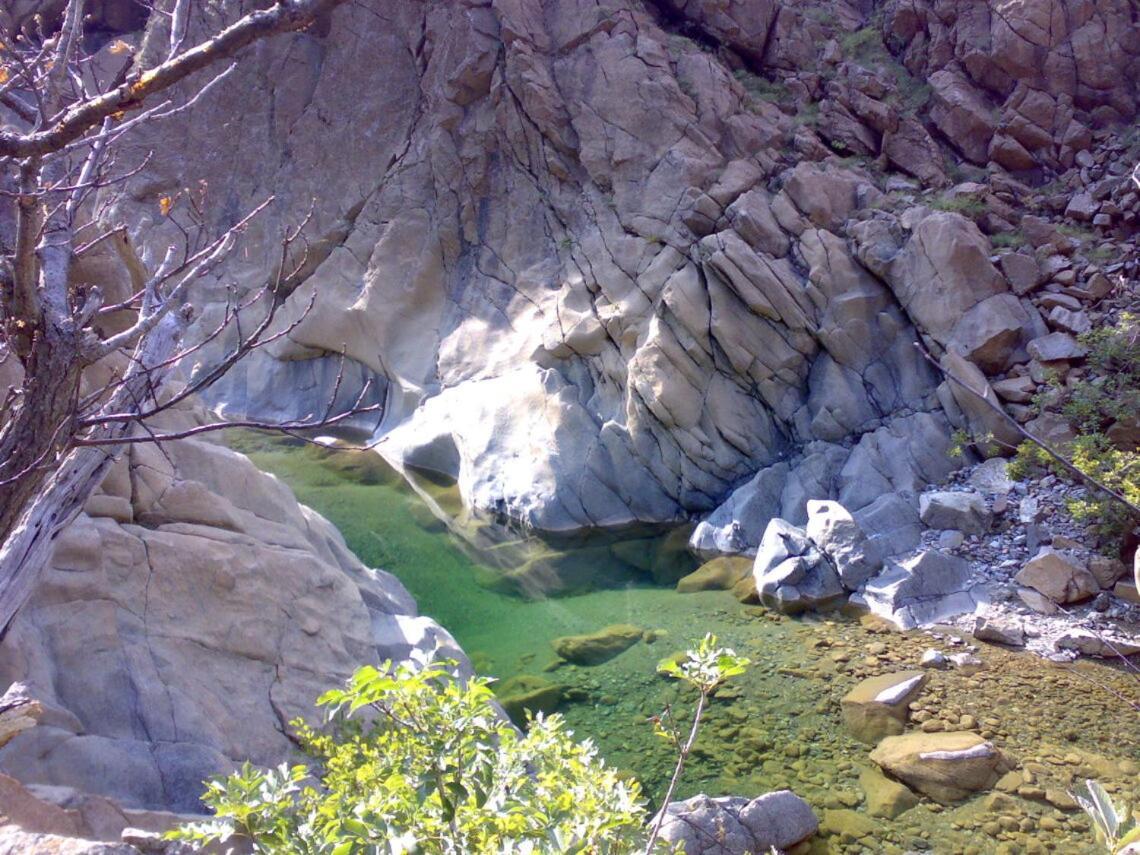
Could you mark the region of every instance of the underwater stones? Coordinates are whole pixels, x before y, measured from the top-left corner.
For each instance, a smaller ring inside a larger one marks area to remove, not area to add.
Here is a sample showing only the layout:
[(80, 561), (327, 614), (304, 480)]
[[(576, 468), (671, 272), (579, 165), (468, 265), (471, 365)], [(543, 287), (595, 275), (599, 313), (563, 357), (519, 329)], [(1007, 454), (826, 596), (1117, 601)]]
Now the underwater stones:
[(1072, 556), (1051, 547), (1043, 547), (1034, 558), (1025, 564), (1015, 577), (1015, 581), (1036, 590), (1056, 603), (1071, 603), (1087, 599), (1100, 592), (1100, 585), (1084, 564)]
[(753, 570), (758, 594), (762, 603), (787, 613), (794, 613), (831, 603), (843, 596), (844, 590), (837, 572), (830, 562), (808, 538), (806, 532), (777, 517), (770, 521), (759, 546)]
[(882, 566), (882, 556), (879, 547), (871, 541), (849, 512), (839, 503), (831, 501), (808, 500), (807, 505), (808, 520), (805, 533), (832, 562), (844, 587), (852, 590), (879, 571)]
[(539, 712), (548, 714), (554, 712), (565, 698), (565, 687), (540, 676), (523, 674), (508, 678), (496, 686), (496, 697), (506, 713), (514, 723), (521, 726), (525, 724), (528, 712), (532, 714)]
[(750, 799), (732, 796), (715, 798), (702, 794), (668, 805), (661, 829), (661, 839), (675, 846), (680, 844), (687, 855), (735, 855), (788, 849), (816, 832), (820, 824), (808, 804), (789, 790), (781, 790)]
[(594, 633), (556, 638), (551, 642), (557, 655), (569, 662), (581, 665), (598, 665), (613, 658), (641, 640), (643, 636), (643, 629), (627, 624), (614, 624), (606, 627)]
[(870, 754), (870, 759), (886, 772), (902, 781), (912, 788), (944, 804), (962, 800), (972, 793), (991, 788), (1013, 764), (990, 742), (971, 731), (926, 733), (920, 732), (885, 737)]
[(903, 733), (908, 711), (908, 705), (919, 693), (926, 680), (926, 674), (921, 671), (906, 671), (897, 673), (882, 675), (863, 680), (842, 698), (841, 707), (844, 723), (854, 737), (865, 743), (874, 744), (886, 736)]
[(984, 497), (977, 493), (971, 492), (938, 491), (923, 494), (919, 497), (920, 517), (927, 526), (936, 529), (960, 531), (964, 534), (983, 534), (988, 531), (993, 517), (987, 506)]
[(730, 555), (717, 557), (703, 564), (696, 570), (680, 579), (675, 587), (678, 592), (685, 593), (707, 590), (730, 590), (748, 576), (754, 563), (751, 558)]
[(829, 837), (838, 837), (842, 843), (856, 844), (861, 841), (872, 843), (877, 836), (878, 824), (863, 814), (850, 809), (829, 809), (824, 811), (823, 819), (820, 826), (820, 833)]
[(901, 562), (888, 561), (886, 571), (867, 583), (863, 592), (863, 598), (872, 612), (890, 620), (903, 629), (933, 623), (952, 616), (975, 611), (978, 605), (978, 599), (972, 585), (969, 563), (963, 559), (928, 548)]
[(894, 819), (919, 803), (919, 797), (904, 785), (885, 776), (876, 768), (864, 768), (859, 775), (859, 784), (864, 793), (867, 811), (871, 816), (886, 819)]

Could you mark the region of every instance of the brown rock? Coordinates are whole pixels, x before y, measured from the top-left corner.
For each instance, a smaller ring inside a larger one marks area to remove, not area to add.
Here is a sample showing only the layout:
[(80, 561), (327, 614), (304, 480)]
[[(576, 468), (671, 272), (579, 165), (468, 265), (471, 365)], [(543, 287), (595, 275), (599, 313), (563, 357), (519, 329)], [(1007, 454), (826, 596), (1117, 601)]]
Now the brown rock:
[(914, 733), (884, 738), (869, 757), (885, 771), (913, 788), (944, 804), (961, 800), (976, 792), (990, 788), (1013, 764), (991, 743), (974, 733), (966, 731), (932, 733)]
[(845, 725), (855, 738), (869, 744), (875, 744), (885, 736), (902, 733), (907, 716), (908, 704), (918, 695), (926, 681), (926, 674), (922, 671), (907, 671), (870, 678), (862, 681), (843, 697), (841, 707)]
[(1027, 562), (1015, 577), (1017, 582), (1035, 589), (1056, 603), (1078, 602), (1093, 596), (1100, 591), (1101, 586), (1083, 563), (1070, 555), (1050, 547), (1043, 547), (1034, 558)]

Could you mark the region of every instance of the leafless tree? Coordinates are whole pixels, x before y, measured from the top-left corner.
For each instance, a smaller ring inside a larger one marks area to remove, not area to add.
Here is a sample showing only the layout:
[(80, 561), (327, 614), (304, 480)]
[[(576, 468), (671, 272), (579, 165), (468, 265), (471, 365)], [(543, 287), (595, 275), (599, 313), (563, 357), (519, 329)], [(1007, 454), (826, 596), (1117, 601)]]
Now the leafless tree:
[[(272, 202), (268, 198), (219, 235), (208, 234), (196, 188), (160, 203), (183, 230), (183, 239), (148, 268), (133, 249), (124, 223), (107, 222), (105, 200), (147, 162), (121, 163), (122, 142), (135, 128), (184, 111), (232, 71), (245, 47), (269, 36), (308, 27), (346, 0), (274, 0), (193, 44), (189, 34), (190, 0), (161, 0), (150, 7), (149, 33), (164, 40), (144, 61), (130, 54), (115, 77), (102, 81), (88, 37), (85, 0), (68, 0), (58, 16), (25, 20), (18, 29), (0, 30), (0, 369), (17, 380), (0, 397), (0, 634), (32, 591), (58, 532), (76, 517), (126, 443), (175, 439), (220, 426), (213, 424), (165, 433), (155, 427), (154, 417), (206, 388), (249, 352), (289, 333), (273, 325), (275, 310), (312, 263), (302, 237), (307, 216), (282, 239), (280, 256), (261, 290), (244, 296), (231, 294), (219, 325), (204, 337), (225, 354), (175, 390), (164, 384), (178, 364), (205, 343), (183, 344), (183, 334), (193, 313), (196, 285), (215, 273), (249, 223)], [(276, 426), (287, 430), (330, 424), (367, 410), (363, 391), (348, 413), (332, 413), (338, 389), (332, 389), (326, 411), (306, 420)], [(114, 256), (123, 281), (101, 282), (83, 273), (86, 261)], [(130, 53), (125, 43), (111, 46)]]

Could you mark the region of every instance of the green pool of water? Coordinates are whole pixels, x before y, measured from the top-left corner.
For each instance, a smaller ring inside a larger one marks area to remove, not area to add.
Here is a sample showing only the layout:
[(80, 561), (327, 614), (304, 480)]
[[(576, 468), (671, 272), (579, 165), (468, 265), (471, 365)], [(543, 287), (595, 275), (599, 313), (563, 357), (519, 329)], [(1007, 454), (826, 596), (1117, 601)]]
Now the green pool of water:
[[(1121, 798), (1140, 798), (1140, 715), (1124, 701), (1140, 701), (1140, 683), (1126, 670), (1091, 664), (1061, 667), (999, 648), (982, 647), (986, 668), (974, 675), (955, 670), (933, 672), (914, 715), (953, 730), (969, 724), (1020, 761), (1023, 779), (1011, 793), (991, 793), (950, 808), (925, 801), (893, 820), (868, 816), (858, 780), (870, 750), (843, 731), (839, 699), (863, 677), (916, 667), (931, 638), (895, 632), (867, 618), (837, 615), (794, 620), (737, 602), (726, 592), (680, 594), (662, 583), (691, 568), (675, 548), (685, 533), (646, 533), (554, 545), (526, 539), (503, 527), (466, 517), (453, 487), (413, 476), (414, 487), (373, 453), (335, 452), (276, 438), (241, 433), (230, 440), (260, 467), (285, 480), (302, 500), (335, 523), (363, 562), (396, 573), (426, 612), (452, 632), (480, 672), (504, 680), (526, 674), (562, 685), (569, 699), (559, 708), (579, 737), (592, 738), (610, 763), (637, 776), (652, 799), (665, 790), (675, 754), (653, 731), (648, 719), (669, 707), (683, 715), (692, 705), (675, 684), (655, 675), (655, 663), (709, 631), (754, 661), (748, 672), (718, 693), (680, 789), (681, 798), (698, 792), (749, 796), (787, 786), (808, 800), (834, 832), (815, 841), (812, 852), (1065, 853), (1098, 852), (1084, 814), (1049, 802), (1082, 777), (1096, 777)], [(593, 668), (558, 663), (550, 643), (559, 636), (590, 632), (620, 622), (650, 630), (650, 639)], [(562, 596), (541, 596), (549, 589), (561, 589)]]

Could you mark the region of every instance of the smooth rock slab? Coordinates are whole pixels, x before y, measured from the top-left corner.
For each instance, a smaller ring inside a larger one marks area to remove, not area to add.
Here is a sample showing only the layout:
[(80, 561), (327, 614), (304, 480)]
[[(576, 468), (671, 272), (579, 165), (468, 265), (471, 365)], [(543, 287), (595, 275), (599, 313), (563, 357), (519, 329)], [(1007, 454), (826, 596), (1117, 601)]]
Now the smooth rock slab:
[(788, 790), (780, 790), (751, 800), (733, 796), (713, 798), (703, 794), (668, 805), (660, 839), (672, 844), (683, 844), (686, 855), (743, 855), (768, 852), (772, 848), (785, 850), (814, 834), (820, 823), (806, 802)]
[(872, 612), (890, 620), (903, 629), (932, 623), (960, 614), (974, 612), (984, 600), (983, 592), (972, 585), (969, 563), (963, 559), (934, 550), (924, 550), (902, 562), (888, 561), (886, 570), (867, 583), (863, 591), (863, 599)]
[(885, 736), (902, 734), (908, 713), (908, 703), (918, 695), (926, 681), (926, 674), (921, 671), (906, 671), (898, 673), (882, 675), (863, 680), (842, 698), (841, 707), (844, 723), (854, 737), (868, 744), (875, 744)]
[(946, 733), (914, 733), (884, 738), (870, 754), (870, 758), (886, 772), (902, 781), (912, 788), (944, 804), (962, 800), (972, 793), (990, 788), (1012, 765), (999, 749), (975, 733), (962, 731)]
[(680, 579), (675, 587), (678, 592), (687, 593), (708, 590), (729, 590), (751, 573), (754, 562), (752, 558), (728, 555), (715, 558), (703, 564), (696, 570)]

